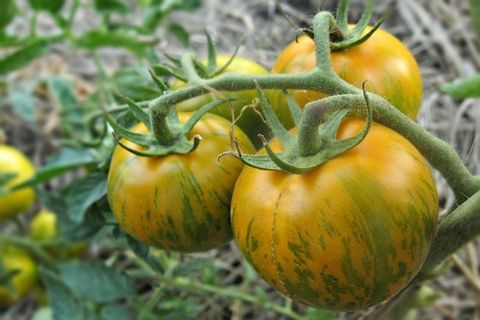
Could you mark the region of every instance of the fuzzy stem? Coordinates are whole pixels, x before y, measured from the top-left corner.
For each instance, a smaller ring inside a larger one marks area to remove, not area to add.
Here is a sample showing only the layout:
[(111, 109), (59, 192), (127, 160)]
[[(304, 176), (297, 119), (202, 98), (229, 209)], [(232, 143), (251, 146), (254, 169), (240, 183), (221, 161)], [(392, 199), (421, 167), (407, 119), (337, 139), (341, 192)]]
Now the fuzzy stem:
[(314, 39), (316, 51), (316, 67), (321, 70), (326, 74), (333, 75), (335, 74), (331, 63), (330, 48), (330, 33), (331, 27), (335, 25), (335, 20), (332, 14), (328, 12), (320, 12), (313, 20), (314, 35)]
[(183, 70), (185, 73), (189, 83), (194, 84), (202, 81), (202, 80), (194, 66), (194, 54), (189, 52), (184, 54), (181, 58), (181, 63)]
[(427, 274), (433, 270), (436, 266), (464, 245), (480, 233), (480, 191), (477, 192), (440, 221), (437, 233), (428, 256), (422, 268), (422, 272)]
[(318, 130), (319, 126), (322, 122), (324, 115), (328, 108), (323, 108), (319, 100), (315, 106), (319, 106), (312, 108), (305, 108), (303, 116), (298, 128), (298, 146), (299, 152), (301, 156), (310, 156), (314, 155), (319, 152), (322, 145), (322, 140)]
[(170, 108), (175, 106), (168, 106), (170, 107), (158, 108), (151, 108), (150, 121), (151, 121), (154, 135), (158, 143), (162, 146), (169, 146), (175, 142), (175, 137), (173, 133), (170, 129), (167, 122), (167, 117), (169, 113)]
[[(480, 189), (480, 181), (477, 177), (472, 176), (455, 151), (448, 143), (432, 135), (391, 105), (384, 99), (377, 95), (369, 93), (368, 96), (373, 112), (373, 117), (374, 121), (389, 127), (399, 133), (407, 139), (414, 145), (433, 167), (439, 171), (444, 177), (457, 196), (459, 204), (475, 193)], [(313, 108), (317, 105), (319, 109), (323, 108), (334, 111), (346, 108), (360, 112), (364, 112), (364, 96), (360, 93), (337, 96), (333, 96), (308, 104), (305, 108)]]

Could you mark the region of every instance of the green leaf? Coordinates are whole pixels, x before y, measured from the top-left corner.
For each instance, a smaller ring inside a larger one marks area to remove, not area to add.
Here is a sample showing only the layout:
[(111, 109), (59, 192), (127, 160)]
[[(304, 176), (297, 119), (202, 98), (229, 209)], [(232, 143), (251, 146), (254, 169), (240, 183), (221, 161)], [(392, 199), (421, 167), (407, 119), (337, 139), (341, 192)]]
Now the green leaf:
[(130, 310), (124, 306), (118, 305), (107, 305), (101, 309), (101, 320), (133, 320), (134, 318)]
[(89, 207), (107, 194), (107, 176), (102, 173), (93, 173), (80, 179), (75, 180), (70, 186), (68, 192), (66, 200), (68, 216), (75, 222), (82, 222)]
[(104, 14), (117, 13), (125, 14), (129, 12), (129, 9), (125, 2), (121, 0), (95, 0), (94, 4), (97, 11)]
[(87, 165), (92, 164), (96, 162), (92, 154), (89, 150), (81, 149), (64, 148), (56, 155), (49, 159), (46, 165), (38, 170), (34, 176), (28, 180), (20, 184), (13, 187), (13, 189), (18, 189), (22, 187), (34, 185), (45, 182), (55, 177), (73, 169)]
[(138, 35), (127, 32), (123, 30), (110, 31), (104, 30), (93, 30), (84, 34), (75, 41), (75, 42), (78, 47), (90, 50), (96, 50), (103, 47), (111, 47), (122, 48), (131, 52), (140, 57), (146, 56), (149, 49), (156, 44), (157, 40), (155, 39), (139, 39)]
[(62, 8), (65, 2), (65, 0), (28, 0), (29, 3), (32, 8), (36, 11), (47, 11), (53, 14), (55, 14), (59, 12)]
[(124, 96), (126, 96), (135, 101), (139, 101), (150, 100), (161, 95), (163, 92), (156, 88), (156, 84), (152, 79), (147, 70), (143, 67), (139, 66), (140, 67), (124, 68), (120, 69), (112, 75), (112, 79), (117, 91)]
[(449, 83), (441, 85), (440, 88), (441, 91), (457, 99), (463, 99), (471, 97), (480, 97), (480, 74), (476, 74), (468, 78), (457, 79)]
[(77, 261), (67, 263), (60, 266), (61, 279), (66, 282), (71, 290), (80, 296), (102, 303), (114, 302), (120, 299), (130, 297), (135, 294), (135, 287), (133, 279), (125, 273), (118, 270), (112, 267), (109, 267), (100, 262), (85, 262)]
[(470, 15), (477, 34), (477, 38), (480, 39), (480, 1), (478, 0), (470, 0)]
[(33, 123), (36, 119), (35, 101), (33, 96), (28, 92), (23, 91), (25, 90), (19, 90), (17, 91), (9, 92), (8, 99), (14, 108), (14, 112), (22, 119), (27, 122)]
[(2, 0), (2, 8), (0, 11), (0, 33), (3, 33), (5, 27), (10, 24), (10, 23), (14, 18), (17, 13), (17, 8), (15, 4), (15, 0)]
[(180, 40), (185, 47), (189, 46), (190, 44), (190, 37), (188, 31), (181, 25), (176, 23), (172, 23), (168, 26), (167, 30), (172, 34), (179, 40)]
[(19, 69), (30, 64), (32, 61), (46, 53), (49, 49), (54, 39), (40, 38), (35, 40), (31, 41), (24, 45), (19, 49), (7, 55), (0, 59), (0, 75), (5, 75), (11, 72)]
[(53, 312), (53, 320), (62, 320), (66, 319), (73, 320), (96, 320), (96, 317), (92, 310), (88, 308), (84, 300), (75, 295), (69, 287), (55, 274), (41, 267), (40, 272), (42, 280), (47, 289), (49, 299)]

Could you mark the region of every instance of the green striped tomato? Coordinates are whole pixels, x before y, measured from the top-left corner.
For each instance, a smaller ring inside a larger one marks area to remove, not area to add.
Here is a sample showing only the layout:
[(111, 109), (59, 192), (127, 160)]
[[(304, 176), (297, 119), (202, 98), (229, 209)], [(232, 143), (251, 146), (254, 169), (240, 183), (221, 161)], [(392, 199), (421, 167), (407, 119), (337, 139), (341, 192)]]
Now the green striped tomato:
[[(166, 156), (149, 158), (134, 155), (119, 146), (114, 150), (108, 178), (108, 196), (110, 205), (116, 218), (123, 229), (134, 238), (149, 245), (167, 250), (186, 252), (204, 251), (221, 245), (231, 240), (232, 236), (229, 215), (231, 196), (235, 182), (243, 166), (239, 160), (231, 157), (226, 157), (218, 161), (217, 156), (222, 152), (230, 149), (230, 122), (216, 115), (207, 114), (197, 124), (191, 132), (192, 136), (199, 134), (203, 139), (196, 150), (186, 155), (172, 154)], [(244, 133), (235, 127), (235, 135), (242, 149), (253, 152), (253, 147)], [(146, 129), (142, 123), (132, 129), (143, 133)], [(179, 113), (180, 120), (185, 121), (190, 115), (186, 113)], [(138, 149), (141, 147), (128, 141), (122, 141), (128, 146)]]
[[(378, 124), (373, 124), (366, 138), (359, 145), (305, 174), (293, 174), (245, 167), (238, 180), (234, 190), (231, 215), (234, 237), (245, 257), (263, 278), (282, 293), (299, 302), (317, 307), (340, 311), (363, 309), (390, 298), (408, 284), (418, 272), (429, 250), (436, 228), (438, 213), (438, 198), (435, 184), (427, 162), (411, 143), (393, 130)], [(338, 133), (339, 138), (350, 137), (359, 132), (364, 125), (364, 120), (345, 119)]]
[[(332, 67), (339, 77), (359, 88), (367, 81), (366, 86), (367, 90), (382, 96), (411, 119), (416, 119), (422, 103), (422, 79), (419, 67), (414, 57), (405, 45), (393, 35), (381, 29), (377, 29), (372, 36), (362, 43), (346, 50), (331, 52)], [(313, 69), (316, 64), (315, 42), (308, 36), (302, 36), (291, 43), (281, 51), (276, 60), (272, 69), (272, 73), (304, 73)], [(291, 127), (292, 123), (285, 100), (281, 91), (277, 90), (272, 95), (271, 104), (276, 107), (276, 112), (285, 124)], [(292, 90), (291, 93), (302, 108), (306, 103), (325, 97), (325, 93), (305, 90)], [(364, 32), (370, 31), (372, 27), (367, 27)]]

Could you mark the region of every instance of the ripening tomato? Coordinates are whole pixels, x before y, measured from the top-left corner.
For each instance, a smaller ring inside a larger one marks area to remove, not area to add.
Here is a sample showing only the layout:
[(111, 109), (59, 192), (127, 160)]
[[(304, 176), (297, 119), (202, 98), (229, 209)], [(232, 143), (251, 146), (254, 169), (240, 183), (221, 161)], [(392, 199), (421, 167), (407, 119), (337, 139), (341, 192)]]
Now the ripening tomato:
[[(231, 218), (234, 237), (245, 257), (264, 279), (282, 293), (299, 302), (317, 307), (340, 311), (363, 309), (390, 298), (409, 283), (418, 272), (429, 250), (436, 228), (438, 213), (438, 198), (435, 184), (427, 162), (410, 142), (391, 129), (374, 123), (365, 139), (357, 146), (304, 174), (294, 174), (245, 167), (236, 184), (232, 198)], [(358, 133), (366, 123), (363, 119), (345, 119), (338, 133), (338, 138), (346, 138)]]
[[(186, 252), (204, 251), (224, 244), (232, 239), (229, 216), (230, 200), (234, 185), (243, 165), (238, 159), (227, 157), (217, 160), (219, 154), (230, 149), (230, 137), (231, 123), (217, 115), (207, 114), (196, 124), (191, 133), (191, 137), (198, 134), (204, 137), (197, 149), (188, 154), (170, 154), (165, 156), (148, 158), (135, 155), (119, 146), (114, 151), (108, 178), (108, 198), (115, 217), (123, 229), (134, 238), (145, 243), (162, 249)], [(242, 149), (252, 153), (254, 149), (244, 132), (235, 127), (235, 135)], [(146, 130), (143, 124), (133, 127), (133, 131), (142, 132)], [(185, 121), (190, 115), (186, 113), (179, 113), (180, 120)], [(140, 148), (132, 142), (124, 141), (125, 144), (133, 148)]]
[[(14, 178), (8, 181), (3, 187), (9, 187), (25, 181), (33, 176), (35, 172), (35, 168), (29, 159), (25, 155), (15, 148), (7, 145), (0, 145), (0, 174), (17, 174)], [(12, 217), (30, 208), (33, 204), (35, 200), (35, 193), (33, 188), (24, 188), (5, 195), (0, 195), (0, 220), (4, 220)]]
[[(270, 130), (265, 123), (255, 110), (251, 108), (246, 108), (242, 111), (245, 106), (250, 105), (257, 96), (256, 90), (244, 90), (240, 91), (232, 92), (221, 91), (221, 95), (225, 97), (234, 100), (228, 103), (225, 103), (213, 109), (211, 112), (220, 116), (230, 121), (232, 120), (232, 109), (236, 117), (241, 116), (235, 124), (243, 130), (255, 145), (259, 146), (262, 144), (257, 134), (262, 134), (268, 137)], [(255, 75), (267, 74), (269, 72), (266, 69), (253, 61), (242, 57), (236, 56), (229, 66), (226, 68), (222, 74), (233, 73)], [(215, 93), (210, 93), (187, 100), (177, 104), (178, 111), (193, 111), (212, 101), (215, 97)], [(217, 55), (217, 63), (220, 67), (229, 61), (230, 56), (224, 55)], [(179, 89), (185, 87), (185, 82), (177, 81), (172, 84), (172, 89)]]
[(0, 286), (0, 308), (7, 307), (15, 303), (27, 295), (36, 283), (37, 279), (37, 271), (36, 264), (30, 255), (23, 250), (15, 247), (5, 245), (1, 249), (0, 265), (1, 263), (3, 273), (15, 270), (19, 272), (10, 279), (11, 288), (3, 286)]
[[(364, 42), (354, 47), (345, 50), (331, 52), (331, 58), (333, 69), (341, 78), (357, 87), (361, 88), (364, 81), (367, 81), (366, 86), (367, 90), (382, 96), (398, 109), (410, 118), (415, 119), (418, 114), (422, 101), (422, 80), (419, 68), (415, 59), (408, 49), (396, 37), (378, 28), (373, 35)], [(314, 42), (309, 36), (302, 36), (287, 46), (279, 55), (272, 69), (272, 73), (302, 73), (312, 70), (316, 64), (315, 47)], [(282, 122), (292, 125), (286, 102), (281, 92), (277, 91), (272, 97), (272, 105), (277, 107), (276, 113), (280, 115)], [(291, 92), (296, 100), (302, 108), (307, 103), (321, 98), (326, 95), (320, 92), (303, 90), (295, 90)], [(365, 32), (372, 29), (368, 27)]]

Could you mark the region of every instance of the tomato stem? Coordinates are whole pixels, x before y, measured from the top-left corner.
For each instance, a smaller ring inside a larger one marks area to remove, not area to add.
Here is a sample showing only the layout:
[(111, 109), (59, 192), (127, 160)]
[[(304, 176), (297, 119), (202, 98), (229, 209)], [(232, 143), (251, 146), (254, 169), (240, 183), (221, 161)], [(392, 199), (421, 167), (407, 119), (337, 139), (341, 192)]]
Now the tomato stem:
[(170, 130), (169, 126), (167, 122), (167, 118), (170, 112), (170, 108), (172, 108), (175, 106), (168, 106), (170, 107), (153, 109), (151, 111), (151, 120), (154, 136), (158, 143), (162, 146), (168, 146), (172, 145), (175, 141), (175, 137), (171, 130)]

